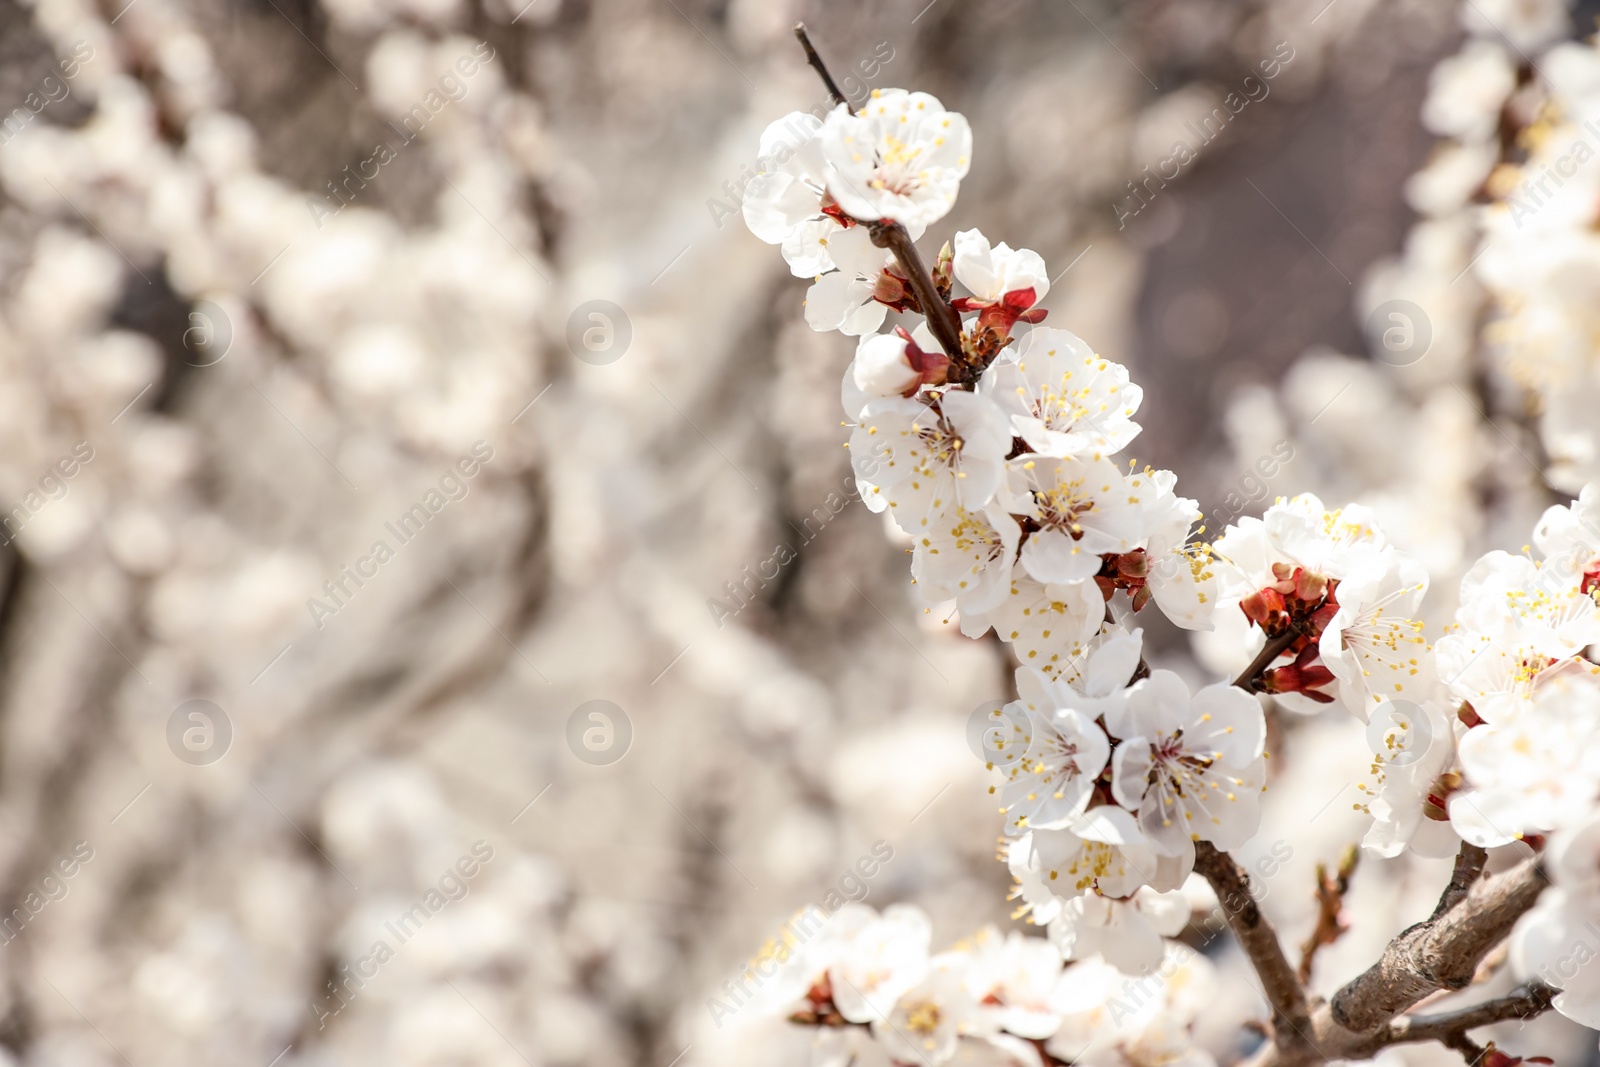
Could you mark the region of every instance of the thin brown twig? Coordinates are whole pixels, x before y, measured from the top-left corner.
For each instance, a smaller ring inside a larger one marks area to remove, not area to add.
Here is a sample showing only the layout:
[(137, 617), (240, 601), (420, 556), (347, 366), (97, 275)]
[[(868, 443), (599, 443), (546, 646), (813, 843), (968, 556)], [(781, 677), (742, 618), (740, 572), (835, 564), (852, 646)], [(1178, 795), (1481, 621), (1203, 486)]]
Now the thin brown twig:
[(810, 39), (803, 22), (797, 22), (794, 28), (794, 32), (806, 54), (808, 62), (818, 73), (835, 104), (848, 104), (847, 99), (838, 86)]
[(1282, 654), (1295, 640), (1299, 635), (1298, 631), (1292, 627), (1281, 634), (1268, 639), (1260, 652), (1234, 681), (1234, 685), (1249, 692), (1256, 692), (1255, 686), (1258, 675)]
[(1550, 1009), (1558, 989), (1536, 982), (1521, 987), (1504, 996), (1459, 1010), (1419, 1016), (1404, 1016), (1391, 1022), (1383, 1033), (1386, 1044), (1434, 1040), (1450, 1045), (1450, 1038), (1464, 1037), (1467, 1031), (1501, 1021), (1532, 1018)]
[(1297, 972), (1300, 983), (1309, 984), (1316, 952), (1322, 947), (1333, 944), (1349, 927), (1342, 914), (1343, 899), (1360, 858), (1360, 849), (1353, 844), (1347, 847), (1334, 871), (1330, 873), (1324, 863), (1316, 864), (1316, 895), (1319, 907), (1315, 925), (1301, 948), (1301, 959)]
[[(902, 224), (888, 219), (866, 222), (873, 245), (892, 252), (901, 271), (907, 280), (931, 331), (946, 355), (958, 366), (964, 366), (960, 321), (956, 312), (939, 293), (929, 269), (920, 256), (908, 232)], [(808, 62), (816, 71), (836, 104), (849, 104), (810, 39), (803, 23), (797, 23), (794, 32), (806, 54)]]

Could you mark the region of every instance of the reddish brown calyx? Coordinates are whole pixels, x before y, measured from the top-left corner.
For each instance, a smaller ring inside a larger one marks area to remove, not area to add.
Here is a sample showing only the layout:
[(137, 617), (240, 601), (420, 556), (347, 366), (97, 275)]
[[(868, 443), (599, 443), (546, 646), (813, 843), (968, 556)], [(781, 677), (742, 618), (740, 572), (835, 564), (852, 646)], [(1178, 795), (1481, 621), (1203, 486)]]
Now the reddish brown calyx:
[(805, 994), (810, 1007), (792, 1013), (788, 1018), (790, 1022), (808, 1025), (835, 1026), (844, 1026), (847, 1022), (839, 1012), (833, 1002), (829, 977), (825, 973)]
[(1133, 611), (1137, 612), (1149, 602), (1152, 596), (1148, 583), (1150, 568), (1148, 555), (1142, 547), (1122, 554), (1107, 553), (1102, 556), (1102, 566), (1094, 579), (1106, 601), (1110, 601), (1117, 590), (1124, 590), (1129, 594)]
[(880, 271), (872, 292), (872, 299), (897, 311), (921, 314), (920, 305), (907, 279), (898, 273), (894, 267), (890, 266)]
[(906, 343), (906, 358), (912, 368), (919, 376), (919, 380), (909, 388), (905, 395), (909, 397), (915, 394), (922, 386), (938, 386), (946, 383), (949, 374), (950, 360), (942, 351), (926, 351), (921, 349), (913, 339), (911, 334), (903, 327), (896, 327), (894, 333)]
[(963, 331), (960, 338), (962, 351), (963, 379), (967, 381), (976, 381), (987, 367), (1013, 340), (1008, 331), (984, 326), (980, 320), (972, 322), (971, 328)]
[(859, 224), (857, 220), (845, 213), (830, 193), (824, 192), (820, 209), (823, 214), (833, 219), (846, 229)]
[(1600, 556), (1597, 556), (1584, 566), (1580, 586), (1580, 592), (1585, 595), (1593, 595), (1597, 589), (1600, 589)]
[(1528, 1057), (1517, 1057), (1509, 1055), (1497, 1049), (1493, 1042), (1489, 1042), (1482, 1055), (1477, 1062), (1477, 1067), (1516, 1067), (1522, 1063), (1543, 1064), (1549, 1065), (1555, 1063), (1551, 1058), (1542, 1056)]
[(1451, 795), (1462, 787), (1465, 779), (1458, 773), (1451, 771), (1439, 775), (1431, 785), (1423, 804), (1423, 815), (1434, 821), (1449, 822), (1448, 802)]
[(1286, 652), (1297, 655), (1307, 647), (1314, 648), (1322, 632), (1340, 608), (1336, 593), (1338, 581), (1309, 570), (1282, 563), (1272, 565), (1274, 581), (1241, 600), (1240, 608), (1251, 622), (1262, 629), (1270, 639), (1293, 631), (1297, 636)]
[(962, 297), (951, 301), (951, 306), (959, 312), (979, 312), (978, 331), (990, 330), (1007, 337), (1018, 321), (1036, 324), (1043, 321), (1047, 314), (1045, 309), (1033, 307), (1037, 299), (1035, 289), (1030, 288), (1006, 292), (999, 301), (988, 301), (970, 297)]
[(1304, 645), (1292, 664), (1268, 670), (1262, 674), (1259, 690), (1268, 693), (1300, 693), (1317, 703), (1331, 703), (1334, 697), (1317, 689), (1334, 681), (1334, 675), (1325, 666), (1314, 662), (1319, 654), (1316, 644)]

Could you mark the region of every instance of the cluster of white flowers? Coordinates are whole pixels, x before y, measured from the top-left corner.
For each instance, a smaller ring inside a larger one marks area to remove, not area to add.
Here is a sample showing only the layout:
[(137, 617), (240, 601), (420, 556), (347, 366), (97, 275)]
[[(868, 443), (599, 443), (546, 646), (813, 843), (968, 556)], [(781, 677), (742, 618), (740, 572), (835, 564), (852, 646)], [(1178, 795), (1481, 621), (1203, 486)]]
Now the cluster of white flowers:
[[(1595, 829), (1600, 809), (1600, 674), (1590, 649), (1600, 640), (1600, 485), (1600, 439), (1594, 414), (1600, 402), (1600, 354), (1594, 346), (1600, 258), (1600, 53), (1595, 40), (1566, 41), (1569, 5), (1557, 0), (1464, 7), (1467, 41), (1435, 70), (1422, 120), (1445, 139), (1407, 189), (1412, 203), (1423, 215), (1399, 264), (1373, 277), (1368, 304), (1398, 297), (1415, 300), (1429, 316), (1434, 341), (1422, 379), (1467, 381), (1475, 371), (1524, 395), (1533, 426), (1510, 465), (1524, 475), (1531, 451), (1548, 486), (1579, 493), (1577, 502), (1546, 509), (1521, 555), (1490, 551), (1463, 574), (1455, 625), (1436, 645), (1435, 698), (1423, 703), (1433, 747), (1391, 777), (1370, 808), (1397, 843), (1409, 824), (1448, 826), (1464, 840), (1486, 847), (1521, 840), (1544, 850), (1555, 887), (1520, 924), (1513, 954), (1519, 974), (1563, 989), (1556, 1010), (1589, 1027), (1600, 1025), (1600, 980)], [(1491, 358), (1485, 368), (1473, 367), (1475, 347)], [(1450, 729), (1455, 746), (1439, 744), (1441, 729)], [(1424, 818), (1413, 812), (1420, 791)]]
[[(1600, 456), (1591, 414), (1600, 398), (1600, 360), (1592, 343), (1600, 285), (1600, 240), (1595, 231), (1600, 209), (1600, 56), (1593, 41), (1566, 41), (1570, 17), (1564, 0), (1534, 0), (1462, 8), (1467, 37), (1459, 53), (1442, 61), (1434, 71), (1422, 113), (1423, 124), (1443, 139), (1429, 162), (1408, 184), (1408, 198), (1425, 219), (1414, 229), (1402, 262), (1375, 276), (1366, 301), (1370, 309), (1397, 296), (1423, 308), (1433, 335), (1434, 378), (1447, 367), (1470, 371), (1465, 365), (1479, 339), (1495, 358), (1492, 372), (1536, 398), (1537, 435), (1548, 461), (1545, 473), (1552, 485), (1574, 492), (1600, 475)], [(1373, 324), (1375, 336), (1387, 328), (1387, 321)], [(1469, 272), (1473, 282), (1456, 284)]]
[(843, 1066), (860, 1053), (863, 1042), (876, 1042), (894, 1064), (943, 1064), (956, 1057), (963, 1041), (982, 1042), (1003, 1059), (1021, 1063), (1070, 1062), (1109, 1067), (1149, 1067), (1180, 1062), (1189, 1067), (1212, 1067), (1213, 1057), (1194, 1045), (1189, 1034), (1204, 1004), (1211, 965), (1191, 948), (1169, 941), (1146, 977), (1130, 978), (1097, 957), (1064, 968), (1063, 954), (1049, 941), (987, 926), (943, 952), (931, 953), (931, 922), (921, 908), (893, 904), (881, 914), (866, 905), (850, 904), (834, 916), (821, 934), (804, 943), (786, 943), (776, 958), (783, 960), (771, 1003), (791, 1011), (793, 1020), (818, 1026), (815, 1064)]
[[(1561, 488), (1572, 490), (1600, 476), (1593, 412), (1600, 401), (1600, 357), (1592, 343), (1600, 294), (1600, 238), (1594, 227), (1600, 216), (1600, 53), (1593, 42), (1566, 41), (1549, 48), (1535, 62), (1538, 75), (1514, 92), (1508, 84), (1501, 96), (1513, 131), (1508, 159), (1487, 176), (1488, 205), (1478, 212), (1484, 237), (1475, 272), (1493, 299), (1496, 316), (1485, 336), (1502, 374), (1538, 397), (1538, 432), (1548, 460), (1548, 478)], [(1501, 58), (1509, 79), (1512, 64)]]
[[(895, 245), (897, 223), (913, 238), (947, 212), (969, 161), (967, 124), (926, 95), (886, 89), (857, 114), (842, 104), (775, 170), (750, 183), (744, 212), (757, 236), (780, 246), (796, 274), (821, 272), (807, 299), (810, 325), (862, 336), (840, 390), (862, 499), (910, 536), (917, 594), (972, 638), (993, 630), (1015, 652), (1017, 696), (988, 738), (1003, 823), (1002, 853), (1030, 921), (1048, 927), (1048, 943), (1005, 940), (1027, 989), (991, 991), (969, 951), (928, 958), (926, 925), (894, 911), (828, 963), (830, 982), (806, 982), (813, 1005), (805, 1020), (868, 1023), (898, 1062), (945, 1063), (958, 1036), (1031, 1038), (1037, 1021), (1056, 1044), (1072, 1041), (1045, 987), (1107, 985), (1095, 967), (1144, 976), (1162, 968), (1190, 914), (1181, 889), (1195, 867), (1197, 843), (1236, 850), (1256, 835), (1266, 774), (1263, 693), (1294, 713), (1340, 706), (1366, 725), (1375, 752), (1357, 809), (1373, 817), (1364, 844), (1380, 854), (1450, 855), (1463, 843), (1492, 846), (1588, 825), (1600, 810), (1600, 670), (1584, 654), (1600, 637), (1600, 490), (1591, 484), (1573, 507), (1550, 508), (1534, 537), (1545, 561), (1490, 552), (1464, 578), (1457, 629), (1430, 648), (1421, 622), (1428, 567), (1389, 541), (1369, 507), (1328, 508), (1311, 493), (1282, 500), (1200, 544), (1196, 502), (1177, 496), (1173, 474), (1112, 460), (1137, 436), (1141, 389), (1076, 335), (1040, 324), (1050, 276), (1041, 257), (965, 230), (944, 246), (931, 271)], [(1137, 613), (1151, 603), (1181, 628), (1203, 632), (1210, 658), (1246, 668), (1238, 681), (1192, 690), (1178, 674), (1145, 666)], [(1428, 122), (1459, 137), (1493, 138), (1493, 106), (1436, 91)], [(1190, 1056), (1178, 1026), (1138, 1038), (1165, 1057)], [(921, 313), (931, 321), (878, 333), (890, 311)], [(1052, 952), (1076, 963), (1059, 982), (1038, 978)], [(1500, 63), (1476, 37), (1459, 63)], [(948, 313), (959, 336), (942, 344), (930, 324)], [(1552, 923), (1576, 921), (1551, 904)], [(1499, 83), (1475, 70), (1474, 88)], [(1565, 1012), (1579, 1019), (1600, 1000)]]
[(1457, 630), (1438, 641), (1438, 658), (1467, 727), (1459, 743), (1459, 773), (1436, 786), (1430, 803), (1446, 803), (1451, 824), (1464, 839), (1484, 847), (1520, 840), (1547, 845), (1547, 864), (1555, 887), (1518, 927), (1514, 957), (1522, 974), (1564, 990), (1555, 1000), (1557, 1011), (1589, 1027), (1600, 1027), (1600, 925), (1600, 852), (1595, 843), (1600, 827), (1600, 669), (1587, 653), (1600, 637), (1600, 486), (1589, 484), (1574, 505), (1549, 508), (1536, 527), (1532, 541), (1544, 559), (1493, 551), (1481, 559), (1464, 580)]
[[(863, 499), (913, 538), (912, 573), (929, 610), (949, 611), (969, 637), (993, 630), (1017, 652), (1019, 700), (1005, 710), (1018, 735), (993, 738), (1007, 842), (1003, 851), (1034, 921), (1049, 925), (1050, 942), (989, 934), (973, 950), (927, 958), (927, 929), (895, 908), (830, 966), (835, 980), (813, 991), (850, 1023), (868, 1022), (898, 1062), (943, 1063), (961, 1035), (1071, 1043), (1063, 1059), (1120, 1028), (1093, 999), (1106, 984), (1088, 980), (1089, 967), (1060, 974), (1061, 958), (1106, 958), (1130, 973), (1151, 974), (1182, 949), (1162, 940), (1184, 927), (1190, 909), (1178, 890), (1193, 868), (1196, 840), (1236, 848), (1256, 831), (1264, 775), (1264, 719), (1256, 698), (1227, 684), (1192, 692), (1176, 673), (1145, 669), (1134, 614), (1152, 602), (1182, 627), (1207, 628), (1218, 595), (1211, 554), (1189, 540), (1200, 512), (1167, 471), (1123, 469), (1111, 459), (1135, 438), (1141, 393), (1125, 371), (1067, 331), (1040, 326), (1050, 276), (1040, 255), (963, 230), (945, 247), (930, 280), (960, 323), (960, 351), (944, 351), (927, 324), (876, 333), (890, 310), (937, 314), (921, 305), (908, 268), (887, 251), (882, 228), (900, 223), (915, 237), (949, 210), (968, 164), (971, 137), (966, 122), (925, 94), (884, 89), (859, 114), (840, 104), (804, 144), (786, 154), (781, 140), (805, 120), (791, 115), (768, 129), (777, 168), (749, 183), (743, 210), (753, 232), (782, 249), (795, 274), (822, 272), (807, 295), (807, 319), (813, 327), (863, 335), (841, 386), (853, 463)], [(1153, 1001), (1152, 1032), (1127, 1038), (1153, 1057), (1187, 1049), (1184, 1020)], [(1064, 1029), (1052, 996), (1083, 999), (1081, 1022)], [(882, 931), (904, 927), (920, 949), (887, 948)]]

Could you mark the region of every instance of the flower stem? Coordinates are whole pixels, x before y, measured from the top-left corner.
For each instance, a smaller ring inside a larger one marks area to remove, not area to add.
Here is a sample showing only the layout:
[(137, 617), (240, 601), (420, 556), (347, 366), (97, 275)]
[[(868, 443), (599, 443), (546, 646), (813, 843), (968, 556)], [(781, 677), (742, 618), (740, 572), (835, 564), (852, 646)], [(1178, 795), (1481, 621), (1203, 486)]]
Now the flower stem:
[(1254, 694), (1257, 676), (1282, 654), (1295, 640), (1300, 634), (1292, 627), (1276, 637), (1268, 639), (1261, 651), (1232, 684)]
[(904, 226), (891, 220), (882, 220), (867, 224), (874, 245), (891, 251), (908, 280), (932, 332), (947, 356), (957, 365), (963, 367), (967, 365), (961, 346), (959, 318), (954, 310), (939, 294), (931, 275)]
[[(866, 222), (874, 246), (892, 251), (898, 265), (908, 281), (932, 332), (946, 355), (958, 367), (966, 369), (968, 364), (963, 355), (959, 316), (939, 294), (928, 267), (922, 260), (908, 232), (902, 224), (889, 219)], [(818, 74), (835, 103), (849, 106), (847, 101), (810, 39), (803, 23), (797, 23), (794, 32), (807, 57), (808, 62)]]
[(847, 104), (847, 99), (837, 85), (810, 39), (803, 22), (795, 24), (794, 32), (806, 54), (809, 63), (818, 73), (835, 104)]

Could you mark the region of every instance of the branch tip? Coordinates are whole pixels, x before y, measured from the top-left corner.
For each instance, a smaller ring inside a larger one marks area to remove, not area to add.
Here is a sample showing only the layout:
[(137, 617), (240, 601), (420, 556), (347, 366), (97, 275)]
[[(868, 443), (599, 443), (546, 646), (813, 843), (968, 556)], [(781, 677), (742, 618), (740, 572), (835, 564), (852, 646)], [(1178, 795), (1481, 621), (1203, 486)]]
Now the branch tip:
[(804, 22), (797, 22), (794, 27), (794, 33), (806, 55), (808, 62), (819, 75), (835, 104), (848, 104), (847, 99), (841, 91), (809, 37)]

